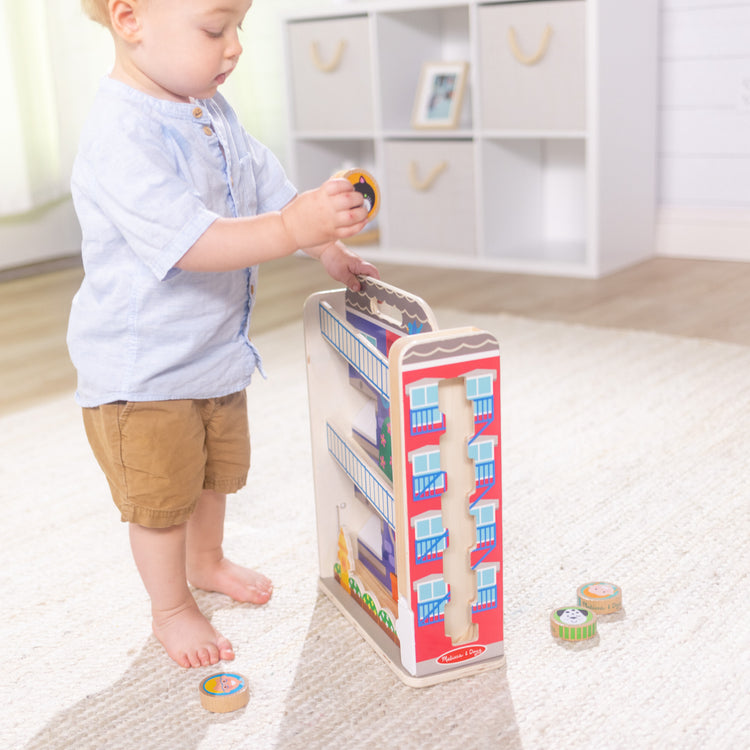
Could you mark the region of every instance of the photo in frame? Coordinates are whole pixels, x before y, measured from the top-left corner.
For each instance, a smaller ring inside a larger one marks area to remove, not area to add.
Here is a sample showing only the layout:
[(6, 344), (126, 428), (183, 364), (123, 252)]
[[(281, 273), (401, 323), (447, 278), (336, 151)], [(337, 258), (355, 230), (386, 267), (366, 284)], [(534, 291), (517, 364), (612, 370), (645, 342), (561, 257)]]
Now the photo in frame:
[(419, 83), (416, 94), (411, 125), (415, 128), (454, 128), (458, 125), (466, 82), (468, 62), (427, 62), (423, 64)]

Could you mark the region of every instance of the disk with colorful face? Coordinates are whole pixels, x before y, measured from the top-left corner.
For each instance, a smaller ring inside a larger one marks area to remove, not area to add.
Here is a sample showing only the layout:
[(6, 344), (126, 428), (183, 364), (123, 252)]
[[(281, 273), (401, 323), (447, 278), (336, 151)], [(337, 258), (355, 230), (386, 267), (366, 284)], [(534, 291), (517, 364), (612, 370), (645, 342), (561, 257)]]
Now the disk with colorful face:
[(596, 635), (596, 614), (592, 611), (583, 607), (571, 606), (565, 606), (553, 610), (550, 616), (551, 631), (553, 636), (568, 641), (577, 641), (589, 639)]
[(201, 705), (209, 711), (217, 713), (230, 712), (246, 706), (249, 700), (248, 684), (245, 677), (236, 673), (216, 673), (204, 679), (200, 684)]
[(622, 590), (616, 585), (611, 583), (595, 581), (580, 586), (577, 591), (578, 604), (591, 610), (600, 615), (613, 613), (620, 610), (622, 606)]
[(351, 169), (349, 170), (343, 170), (333, 175), (334, 177), (347, 179), (354, 187), (356, 191), (363, 195), (368, 214), (367, 218), (371, 221), (375, 217), (379, 210), (380, 198), (380, 193), (378, 185), (373, 176), (367, 171), (360, 169)]

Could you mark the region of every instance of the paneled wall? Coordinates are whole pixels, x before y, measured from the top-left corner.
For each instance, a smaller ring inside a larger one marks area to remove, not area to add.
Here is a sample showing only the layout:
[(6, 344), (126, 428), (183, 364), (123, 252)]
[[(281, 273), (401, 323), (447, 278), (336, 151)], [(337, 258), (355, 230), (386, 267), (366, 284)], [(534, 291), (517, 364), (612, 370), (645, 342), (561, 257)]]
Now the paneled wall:
[(661, 0), (661, 47), (659, 185), (660, 217), (656, 252), (667, 255), (750, 260), (750, 0)]

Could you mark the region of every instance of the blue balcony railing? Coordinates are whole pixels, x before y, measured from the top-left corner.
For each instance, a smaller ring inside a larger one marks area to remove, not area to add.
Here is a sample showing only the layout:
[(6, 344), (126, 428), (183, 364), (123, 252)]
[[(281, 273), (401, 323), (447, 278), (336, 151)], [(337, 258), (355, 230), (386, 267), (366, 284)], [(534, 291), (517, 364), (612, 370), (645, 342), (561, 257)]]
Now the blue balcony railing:
[(319, 318), (321, 333), (333, 348), (352, 366), (373, 389), (385, 399), (389, 401), (389, 366), (386, 358), (371, 345), (360, 337), (357, 332), (338, 316), (327, 302), (321, 302), (319, 306)]
[(392, 491), (374, 469), (357, 454), (338, 433), (331, 424), (327, 422), (327, 445), (329, 452), (352, 481), (365, 496), (386, 522), (391, 529), (395, 529), (395, 505)]
[(440, 558), (447, 546), (449, 533), (446, 529), (443, 534), (425, 539), (415, 540), (415, 558), (417, 564), (426, 563)]
[(450, 599), (450, 592), (441, 598), (418, 603), (418, 626), (424, 626), (443, 621), (445, 606)]
[(423, 408), (412, 408), (410, 411), (410, 426), (412, 435), (419, 435), (437, 432), (445, 429), (445, 417), (437, 407), (425, 407)]
[(479, 462), (475, 462), (475, 476), (477, 487), (486, 487), (494, 484), (495, 476), (495, 463), (493, 459), (489, 461)]
[(447, 473), (444, 471), (436, 471), (423, 474), (414, 475), (412, 483), (414, 501), (418, 501), (436, 497), (441, 495), (447, 490)]
[(493, 396), (485, 396), (473, 400), (474, 419), (476, 423), (484, 423), (491, 422), (494, 417), (494, 400)]
[(476, 526), (477, 548), (483, 548), (487, 546), (494, 546), (496, 539), (496, 528), (494, 523), (481, 525)]
[(497, 586), (493, 584), (493, 585), (477, 589), (477, 601), (472, 607), (472, 612), (477, 612), (495, 608), (497, 605)]

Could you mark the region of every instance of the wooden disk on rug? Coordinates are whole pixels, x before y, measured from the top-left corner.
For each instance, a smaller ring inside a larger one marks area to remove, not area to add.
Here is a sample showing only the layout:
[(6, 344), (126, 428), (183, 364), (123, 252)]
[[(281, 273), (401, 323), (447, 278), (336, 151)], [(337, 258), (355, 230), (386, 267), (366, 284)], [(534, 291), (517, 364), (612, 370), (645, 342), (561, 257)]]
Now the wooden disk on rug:
[(597, 617), (594, 612), (586, 608), (578, 606), (566, 606), (554, 609), (550, 616), (551, 631), (553, 636), (568, 641), (578, 641), (592, 638), (596, 633), (596, 625)]
[(616, 585), (611, 583), (594, 581), (587, 583), (579, 587), (577, 591), (577, 597), (578, 605), (585, 607), (593, 611), (599, 615), (609, 614), (618, 611), (622, 608), (622, 590)]
[(216, 673), (204, 679), (200, 684), (201, 704), (206, 710), (217, 713), (231, 712), (247, 705), (249, 701), (248, 683), (245, 677), (236, 673)]
[(380, 201), (380, 191), (377, 183), (374, 177), (368, 172), (362, 169), (356, 169), (342, 170), (333, 175), (334, 178), (342, 178), (346, 179), (354, 186), (355, 190), (363, 195), (365, 202), (365, 206), (368, 210), (367, 219), (371, 221), (378, 213)]

